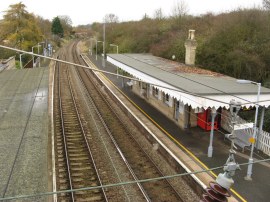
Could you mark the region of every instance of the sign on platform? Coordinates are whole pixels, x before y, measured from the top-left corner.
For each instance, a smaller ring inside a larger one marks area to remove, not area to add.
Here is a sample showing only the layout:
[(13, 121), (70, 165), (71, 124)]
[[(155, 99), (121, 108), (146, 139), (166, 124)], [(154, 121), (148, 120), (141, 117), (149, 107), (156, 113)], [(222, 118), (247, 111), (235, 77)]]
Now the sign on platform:
[(240, 130), (253, 128), (254, 124), (255, 123), (246, 123), (242, 124), (235, 124), (234, 126), (234, 130)]

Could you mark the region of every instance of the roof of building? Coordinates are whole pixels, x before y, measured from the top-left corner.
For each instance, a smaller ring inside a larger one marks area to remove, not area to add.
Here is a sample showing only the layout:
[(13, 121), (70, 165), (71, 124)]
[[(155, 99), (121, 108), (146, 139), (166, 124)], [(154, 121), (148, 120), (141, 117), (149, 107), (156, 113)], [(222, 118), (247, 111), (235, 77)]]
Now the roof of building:
[[(251, 96), (257, 95), (258, 89), (257, 85), (249, 84), (245, 84), (245, 85), (237, 83), (235, 78), (224, 75), (207, 70), (195, 67), (188, 66), (177, 62), (168, 60), (148, 54), (107, 54), (107, 60), (112, 63), (118, 66), (128, 72), (132, 75), (138, 78), (147, 82), (152, 79), (153, 79), (162, 83), (167, 84), (167, 86), (175, 88), (189, 93), (198, 95), (203, 96), (220, 96), (229, 95), (238, 96), (242, 95)], [(261, 90), (261, 95), (267, 95), (270, 100), (270, 89), (262, 87)], [(170, 94), (174, 97), (178, 97), (174, 94), (162, 89), (165, 92)]]

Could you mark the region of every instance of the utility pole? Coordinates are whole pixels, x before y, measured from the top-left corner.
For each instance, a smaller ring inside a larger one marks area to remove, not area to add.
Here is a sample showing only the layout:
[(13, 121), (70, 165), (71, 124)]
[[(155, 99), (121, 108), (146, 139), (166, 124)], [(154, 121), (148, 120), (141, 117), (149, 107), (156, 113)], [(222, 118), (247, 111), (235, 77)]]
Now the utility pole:
[(215, 118), (217, 113), (215, 108), (213, 107), (211, 110), (212, 121), (211, 122), (211, 127), (210, 140), (208, 150), (208, 157), (212, 157), (213, 153), (213, 142), (214, 130), (214, 126)]
[(235, 162), (234, 154), (236, 154), (234, 147), (235, 147), (234, 142), (235, 137), (234, 132), (234, 126), (236, 123), (236, 118), (239, 111), (241, 107), (241, 103), (234, 100), (231, 100), (230, 105), (230, 112), (232, 116), (232, 125), (233, 129), (231, 134), (227, 137), (232, 140), (231, 141), (231, 147), (229, 151), (229, 156), (223, 168), (224, 172), (219, 174), (215, 182), (210, 182), (209, 184), (209, 188), (206, 188), (205, 192), (202, 197), (201, 202), (208, 202), (223, 201), (227, 201), (227, 197), (231, 197), (229, 190), (234, 183), (234, 180), (231, 178), (235, 175), (235, 171), (240, 169), (240, 168), (239, 164)]
[(259, 106), (259, 100), (261, 89), (261, 83), (253, 82), (255, 81), (245, 80), (237, 80), (237, 83), (244, 84), (253, 84), (257, 85), (258, 88), (257, 93), (256, 106), (255, 104), (256, 109), (255, 113), (255, 117), (253, 129), (253, 135), (251, 139), (250, 138), (250, 143), (252, 143), (251, 148), (250, 156), (249, 159), (248, 163), (249, 163), (247, 171), (247, 176), (246, 174), (245, 180), (247, 180), (251, 181), (252, 179), (252, 175), (253, 161), (254, 163), (253, 156), (255, 144), (257, 137), (257, 122)]
[(105, 69), (106, 66), (105, 61), (105, 30), (106, 32), (105, 23), (106, 23), (104, 18), (103, 31), (103, 58), (102, 65)]

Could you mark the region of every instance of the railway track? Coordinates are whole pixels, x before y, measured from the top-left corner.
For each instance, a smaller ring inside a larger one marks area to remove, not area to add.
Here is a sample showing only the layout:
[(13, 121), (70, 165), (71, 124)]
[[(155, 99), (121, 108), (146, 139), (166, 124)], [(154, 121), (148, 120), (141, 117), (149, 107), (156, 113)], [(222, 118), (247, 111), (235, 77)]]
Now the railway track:
[[(56, 136), (56, 162), (57, 190), (69, 190), (87, 187), (93, 187), (104, 184), (118, 183), (122, 181), (134, 180), (129, 171), (124, 170), (122, 173), (123, 176), (119, 176), (119, 173), (114, 175), (112, 166), (115, 160), (110, 153), (107, 149), (107, 144), (102, 148), (102, 141), (99, 136), (107, 132), (100, 126), (105, 124), (100, 122), (95, 114), (96, 110), (91, 104), (86, 106), (94, 109), (90, 113), (93, 118), (92, 123), (96, 123), (89, 128), (85, 127), (82, 114), (77, 103), (80, 99), (76, 98), (75, 91), (74, 89), (76, 85), (71, 85), (72, 81), (70, 75), (73, 67), (64, 65), (57, 64), (55, 77), (58, 82), (58, 88), (55, 84), (55, 95), (60, 99), (55, 99), (55, 109), (56, 121), (55, 125), (57, 133)], [(143, 196), (142, 191), (138, 185), (125, 186), (103, 189), (101, 193), (100, 189), (94, 189), (90, 191), (80, 191), (72, 192), (68, 194), (64, 193), (58, 196), (58, 201), (108, 201), (108, 197), (112, 201), (145, 201), (145, 196)], [(70, 55), (70, 53), (66, 51), (65, 55)], [(78, 88), (76, 90), (80, 91), (82, 89)], [(129, 174), (129, 178), (125, 176)]]
[[(66, 65), (57, 63), (56, 68), (57, 85), (55, 85), (55, 91), (59, 98), (55, 100), (56, 124), (56, 146), (55, 150), (57, 160), (56, 163), (58, 180), (57, 181), (57, 189), (60, 190), (76, 189), (86, 187), (101, 185), (101, 181), (98, 174), (86, 136), (86, 132), (83, 126), (79, 115), (76, 101), (74, 95), (69, 75), (69, 70)], [(107, 198), (103, 188), (97, 190), (93, 190), (73, 192), (66, 194), (66, 193), (59, 195), (58, 200), (61, 201), (107, 201)], [(62, 68), (61, 75), (60, 72), (60, 68)]]
[[(103, 120), (110, 133), (112, 141), (115, 142), (117, 148), (121, 151), (121, 155), (125, 157), (125, 161), (128, 162), (130, 167), (137, 179), (146, 179), (158, 177), (162, 177), (163, 175), (157, 165), (153, 162), (149, 156), (140, 145), (132, 135), (132, 133), (128, 130), (128, 126), (125, 125), (114, 111), (109, 102), (107, 101), (108, 97), (105, 97), (100, 87), (96, 84), (98, 83), (93, 81), (93, 75), (87, 70), (82, 68), (78, 68), (78, 72), (82, 81), (84, 82), (90, 96), (99, 112), (100, 116)], [(168, 180), (158, 180), (160, 181), (151, 182), (142, 184), (143, 189), (147, 194), (147, 200), (170, 201), (183, 201), (180, 195), (174, 188)], [(77, 56), (75, 56), (79, 54), (72, 54), (77, 58), (74, 58), (76, 63), (82, 63), (81, 59)]]
[[(87, 69), (74, 67), (69, 65), (57, 63), (56, 67), (54, 93), (55, 98), (54, 103), (55, 129), (56, 133), (55, 138), (56, 168), (56, 180), (57, 190), (69, 190), (87, 187), (95, 187), (100, 185), (117, 184), (123, 182), (154, 178), (163, 176), (163, 170), (152, 160), (153, 156), (149, 155), (147, 150), (134, 135), (134, 128), (131, 129), (127, 118), (123, 117), (116, 110), (113, 102), (96, 79), (93, 73)], [(166, 179), (144, 183), (137, 183), (125, 185), (116, 185), (111, 187), (72, 192), (59, 194), (57, 197), (58, 201), (169, 201), (183, 201), (182, 196), (183, 193), (175, 181)], [(61, 59), (72, 61), (79, 64), (83, 64), (84, 62), (77, 52), (77, 42), (73, 42), (67, 49), (60, 54)]]

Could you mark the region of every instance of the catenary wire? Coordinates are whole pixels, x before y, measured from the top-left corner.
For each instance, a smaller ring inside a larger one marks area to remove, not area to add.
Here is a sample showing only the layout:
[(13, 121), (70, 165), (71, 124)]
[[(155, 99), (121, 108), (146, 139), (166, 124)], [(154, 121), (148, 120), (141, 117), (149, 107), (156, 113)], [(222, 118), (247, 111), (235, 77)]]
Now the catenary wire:
[[(25, 51), (9, 47), (1, 45), (0, 46), (2, 48), (3, 48), (11, 50), (28, 54), (41, 57), (52, 60), (68, 64), (85, 68), (90, 69), (93, 71), (101, 72), (106, 74), (110, 74), (116, 76), (117, 76), (117, 74), (106, 71), (101, 70), (93, 68), (88, 67), (83, 65), (77, 64), (70, 62), (65, 61), (49, 57), (44, 56), (30, 52)], [(188, 94), (203, 98), (218, 102), (225, 104), (229, 104), (229, 103), (214, 99), (202, 96), (192, 93), (171, 88), (166, 87), (161, 85), (154, 84), (146, 82), (147, 83), (154, 86), (157, 86), (169, 89), (174, 91)], [(196, 81), (190, 79), (179, 75), (179, 76), (192, 81), (193, 82), (197, 83), (216, 90), (226, 94), (229, 95), (236, 97), (240, 99), (245, 100), (245, 99), (240, 98), (231, 94), (229, 94), (225, 92), (209, 86)], [(137, 81), (141, 81), (142, 80), (131, 78), (133, 77), (122, 76), (124, 75), (118, 75), (118, 76), (129, 79)], [(216, 131), (218, 131), (225, 135), (226, 134), (219, 130)], [(208, 123), (207, 122), (201, 119), (204, 123)], [(254, 102), (249, 102), (247, 99), (248, 103), (256, 103)], [(196, 103), (204, 106), (198, 102)], [(189, 111), (185, 110), (186, 112), (190, 113)], [(264, 100), (259, 101), (262, 102), (264, 102)], [(190, 114), (194, 116), (196, 115), (192, 114)], [(197, 101), (191, 100), (195, 102)], [(222, 113), (217, 113), (220, 114)], [(184, 95), (183, 97), (185, 97)]]
[[(194, 80), (178, 74), (171, 72), (170, 73), (180, 77), (182, 78), (190, 81), (201, 85), (217, 91), (227, 95), (229, 95), (239, 99), (245, 101), (249, 103), (252, 103), (249, 100), (242, 98), (232, 94), (226, 92), (221, 90), (205, 84)], [(162, 69), (151, 64), (149, 64), (145, 62), (139, 60), (135, 58), (133, 58), (127, 55), (124, 56), (129, 57), (136, 60), (151, 66), (153, 66), (162, 70), (166, 72), (170, 72), (169, 71)], [(255, 103), (257, 103), (256, 101)]]
[[(171, 90), (188, 94), (194, 95), (198, 97), (200, 97), (211, 100), (219, 102), (226, 104), (228, 104), (228, 103), (213, 99), (208, 98), (203, 96), (201, 96), (191, 93), (183, 91), (175, 90), (177, 89), (171, 89), (163, 86), (159, 86), (165, 88), (166, 88)], [(0, 47), (4, 48), (8, 48), (9, 49), (14, 50), (32, 55), (33, 55), (49, 59), (57, 61), (57, 60), (49, 57), (43, 56), (36, 54), (35, 54), (31, 52), (22, 51), (15, 49), (13, 49), (8, 47), (4, 47), (0, 45)], [(108, 74), (116, 75), (116, 74), (105, 71), (94, 69), (81, 65), (70, 63), (70, 64), (77, 66), (79, 66), (90, 69), (94, 71), (97, 71), (102, 72)], [(194, 174), (202, 172), (207, 172), (213, 170), (219, 169), (223, 167), (217, 167), (208, 170), (195, 172), (189, 174)], [(118, 76), (134, 80), (136, 79), (133, 78), (120, 75), (118, 75)], [(152, 180), (160, 180), (157, 178), (153, 178), (155, 179), (151, 179), (143, 181), (141, 182), (146, 182)], [(243, 99), (233, 95), (232, 96), (236, 97), (243, 100), (248, 101), (248, 103), (254, 103), (247, 100)], [(169, 178), (180, 176), (182, 175), (175, 175), (173, 176), (166, 176)], [(69, 63), (69, 62), (58, 60), (60, 62), (67, 63)], [(148, 83), (152, 85), (158, 86), (159, 85)], [(226, 94), (231, 95), (225, 92), (219, 91)], [(128, 183), (136, 183), (134, 182), (125, 182)], [(204, 85), (204, 84), (199, 83), (200, 85)], [(8, 198), (5, 198), (5, 200), (8, 200)], [(245, 165), (246, 164), (241, 164), (241, 165)], [(72, 191), (76, 191), (74, 190), (69, 190)], [(197, 82), (195, 81), (191, 80), (194, 82)], [(265, 101), (261, 101), (259, 102), (263, 102)], [(205, 85), (208, 87), (210, 86)], [(253, 162), (255, 163), (259, 162), (257, 161), (258, 162)], [(106, 186), (109, 187), (110, 185)], [(187, 77), (186, 79), (188, 79)], [(139, 79), (138, 81), (140, 81)], [(214, 87), (213, 89), (215, 89)], [(257, 101), (256, 103), (258, 103)], [(247, 164), (249, 163), (245, 163)], [(112, 184), (111, 186), (113, 186)], [(86, 188), (85, 190), (87, 190)], [(1, 198), (0, 200), (2, 200)]]
[[(54, 194), (67, 193), (79, 191), (93, 190), (94, 189), (107, 188), (132, 184), (139, 183), (144, 183), (159, 180), (168, 179), (190, 175), (198, 174), (207, 172), (224, 168), (224, 166), (220, 166), (212, 168), (200, 170), (187, 173), (182, 173), (171, 175), (161, 177), (145, 179), (141, 180), (130, 181), (112, 184), (104, 185), (100, 186), (86, 187), (77, 189), (69, 190), (64, 190), (52, 192), (47, 192), (29, 195), (25, 195), (17, 196), (12, 197), (0, 198), (0, 201), (9, 200), (15, 200), (19, 199), (28, 198), (38, 197), (52, 195)], [(244, 166), (246, 165), (260, 163), (270, 161), (270, 158), (267, 159), (259, 160), (252, 162), (237, 164), (240, 166)]]
[[(209, 123), (204, 120), (198, 117), (189, 111), (187, 110), (183, 110), (188, 113), (192, 116), (194, 117), (196, 116), (197, 118), (205, 123)], [(188, 99), (198, 104), (198, 105), (202, 105), (200, 106), (205, 107), (205, 105), (203, 105), (200, 103), (194, 100), (189, 99), (191, 98), (186, 97), (186, 99)], [(230, 117), (221, 113), (217, 111), (216, 113), (223, 116), (227, 118), (231, 118)], [(224, 132), (218, 129), (215, 129), (215, 130), (220, 132), (221, 134), (226, 135)], [(249, 124), (247, 123), (242, 123), (242, 125)], [(95, 65), (92, 61), (91, 63), (94, 65)], [(184, 95), (183, 97), (185, 97)]]
[[(117, 74), (102, 70), (88, 67), (84, 65), (77, 64), (70, 62), (53, 58), (51, 57), (44, 56), (30, 52), (25, 51), (14, 48), (13, 48), (6, 46), (0, 45), (0, 48), (8, 49), (14, 51), (23, 53), (44, 58), (55, 61), (60, 62), (67, 64), (76, 66), (89, 69), (93, 71), (100, 72), (116, 76)], [(210, 100), (221, 103), (229, 105), (230, 103), (219, 100), (218, 100), (200, 95), (186, 91), (182, 91), (174, 88), (171, 88), (156, 84), (147, 82), (145, 82), (151, 85), (160, 87), (177, 92), (183, 93)], [(133, 77), (122, 76), (124, 75), (118, 75), (119, 76), (123, 78), (125, 78), (136, 81), (140, 81), (142, 80), (131, 78)], [(264, 102), (266, 101), (262, 100), (258, 102)], [(247, 100), (248, 103), (252, 103), (250, 102)], [(235, 95), (230, 95), (233, 96)]]

